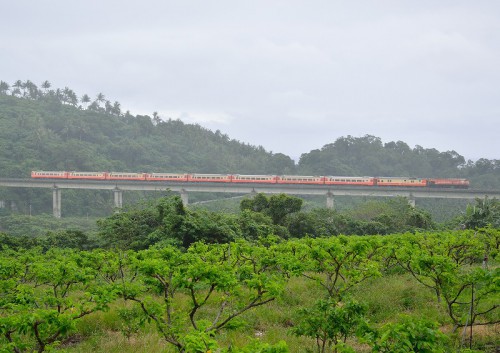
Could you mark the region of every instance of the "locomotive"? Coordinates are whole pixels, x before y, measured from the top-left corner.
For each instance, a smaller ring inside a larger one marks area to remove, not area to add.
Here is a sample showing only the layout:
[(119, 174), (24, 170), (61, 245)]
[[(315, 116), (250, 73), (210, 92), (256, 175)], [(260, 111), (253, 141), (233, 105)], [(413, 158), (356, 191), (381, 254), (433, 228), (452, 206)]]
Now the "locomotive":
[(158, 181), (203, 183), (240, 183), (263, 184), (299, 184), (353, 186), (370, 186), (415, 187), (465, 188), (469, 188), (469, 180), (460, 178), (424, 178), (402, 177), (380, 177), (332, 176), (311, 176), (289, 175), (252, 175), (230, 174), (210, 174), (188, 173), (150, 173), (116, 172), (50, 171), (31, 171), (31, 177), (41, 179), (69, 179), (92, 180), (124, 180), (149, 181), (153, 182)]

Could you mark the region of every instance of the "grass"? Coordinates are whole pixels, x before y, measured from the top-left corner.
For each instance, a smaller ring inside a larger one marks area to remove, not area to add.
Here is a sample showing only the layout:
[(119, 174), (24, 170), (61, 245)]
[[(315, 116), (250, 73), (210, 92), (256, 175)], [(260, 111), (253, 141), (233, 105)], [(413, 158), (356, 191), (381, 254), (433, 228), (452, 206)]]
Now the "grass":
[[(268, 304), (249, 311), (243, 315), (234, 329), (223, 330), (216, 336), (221, 347), (236, 346), (240, 347), (247, 344), (255, 338), (268, 343), (275, 343), (281, 340), (286, 341), (291, 353), (303, 353), (308, 348), (313, 349), (315, 342), (311, 339), (293, 336), (288, 332), (294, 324), (295, 312), (299, 307), (309, 306), (317, 299), (323, 297), (325, 292), (312, 281), (302, 278), (291, 278), (282, 297)], [(444, 332), (451, 330), (447, 322), (446, 314), (431, 291), (417, 283), (407, 274), (392, 274), (384, 277), (365, 281), (352, 291), (352, 296), (368, 305), (368, 316), (371, 323), (377, 326), (393, 321), (401, 314), (408, 314), (433, 320), (441, 323)], [(104, 353), (160, 352), (175, 353), (175, 349), (164, 341), (152, 324), (147, 324), (129, 338), (125, 337), (121, 331), (123, 323), (118, 314), (118, 308), (125, 306), (131, 307), (131, 302), (117, 301), (108, 312), (101, 312), (84, 318), (78, 325), (76, 334), (62, 344), (62, 348), (71, 353), (89, 352)], [(475, 328), (475, 347), (485, 352), (495, 352), (498, 342), (498, 326)], [(349, 343), (359, 352), (369, 352), (369, 347), (351, 339)], [(461, 333), (449, 334), (455, 342), (459, 342)], [(184, 296), (179, 305), (185, 307), (188, 301)], [(209, 307), (208, 312), (216, 309)]]

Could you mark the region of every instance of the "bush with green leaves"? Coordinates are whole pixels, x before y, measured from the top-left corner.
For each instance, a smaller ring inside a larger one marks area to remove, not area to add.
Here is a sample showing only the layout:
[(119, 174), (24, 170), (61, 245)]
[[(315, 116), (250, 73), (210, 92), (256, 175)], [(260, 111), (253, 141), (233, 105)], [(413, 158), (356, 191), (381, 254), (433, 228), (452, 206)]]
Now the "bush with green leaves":
[(408, 316), (403, 316), (398, 322), (386, 324), (379, 330), (373, 331), (367, 336), (367, 342), (371, 345), (373, 353), (444, 353), (449, 351), (448, 343), (448, 339), (438, 328), (437, 323), (423, 319), (419, 319)]
[(340, 353), (355, 352), (347, 344), (347, 339), (356, 335), (361, 336), (366, 329), (368, 324), (365, 318), (367, 310), (366, 306), (353, 300), (340, 301), (336, 299), (329, 298), (325, 300), (320, 300), (315, 303), (313, 307), (300, 309), (298, 313), (297, 324), (290, 330), (294, 335), (310, 337), (315, 340), (316, 346), (316, 352), (321, 353), (329, 352)]
[(63, 338), (74, 330), (76, 322), (83, 317), (95, 312), (108, 309), (108, 304), (117, 298), (117, 289), (106, 277), (106, 262), (105, 258), (109, 255), (99, 251), (90, 253), (71, 250), (51, 249), (45, 254), (35, 248), (30, 250), (4, 250), (0, 252), (0, 344), (17, 353), (32, 351), (42, 352), (56, 347)]

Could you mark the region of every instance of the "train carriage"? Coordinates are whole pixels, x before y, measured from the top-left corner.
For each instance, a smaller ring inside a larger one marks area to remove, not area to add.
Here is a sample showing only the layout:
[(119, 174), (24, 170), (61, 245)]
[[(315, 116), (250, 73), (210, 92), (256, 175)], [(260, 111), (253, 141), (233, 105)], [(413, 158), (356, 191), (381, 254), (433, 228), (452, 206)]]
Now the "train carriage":
[(468, 188), (469, 186), (469, 180), (465, 179), (453, 178), (430, 178), (428, 179), (427, 179), (429, 188), (430, 187), (440, 187), (461, 188)]
[(325, 177), (325, 184), (328, 185), (350, 185), (367, 186), (371, 186), (375, 185), (375, 178), (371, 177), (362, 177), (342, 176), (329, 176)]
[(231, 182), (232, 180), (232, 175), (226, 174), (188, 174), (188, 181), (193, 182)]
[(281, 176), (277, 176), (276, 181), (277, 184), (324, 184), (324, 177), (320, 176), (297, 176), (287, 175), (283, 175)]
[(232, 182), (235, 183), (276, 183), (277, 181), (277, 176), (273, 175), (233, 175), (232, 178)]
[(376, 185), (381, 186), (390, 186), (413, 187), (423, 187), (427, 186), (427, 179), (417, 178), (394, 177), (377, 177), (376, 180)]
[(146, 174), (145, 179), (149, 181), (168, 181), (187, 182), (188, 180), (188, 174), (168, 173), (150, 173)]
[(107, 176), (108, 173), (104, 172), (68, 172), (67, 174), (67, 178), (70, 179), (83, 179), (100, 180), (104, 180), (108, 177)]
[(128, 180), (155, 181), (168, 181), (191, 182), (201, 183), (202, 182), (230, 183), (281, 184), (304, 184), (327, 185), (371, 186), (414, 187), (459, 188), (469, 188), (470, 184), (469, 180), (457, 178), (423, 178), (401, 177), (377, 177), (327, 176), (267, 175), (196, 174), (174, 173), (141, 173), (119, 172), (93, 172), (75, 171), (71, 172), (61, 171), (31, 171), (31, 178), (56, 179), (77, 179), (100, 180)]
[(139, 173), (119, 172), (112, 172), (108, 173), (107, 178), (109, 180), (145, 180), (146, 178), (146, 173)]
[(57, 179), (67, 179), (68, 175), (68, 172), (62, 171), (32, 171), (31, 173), (31, 177), (34, 178), (38, 178)]

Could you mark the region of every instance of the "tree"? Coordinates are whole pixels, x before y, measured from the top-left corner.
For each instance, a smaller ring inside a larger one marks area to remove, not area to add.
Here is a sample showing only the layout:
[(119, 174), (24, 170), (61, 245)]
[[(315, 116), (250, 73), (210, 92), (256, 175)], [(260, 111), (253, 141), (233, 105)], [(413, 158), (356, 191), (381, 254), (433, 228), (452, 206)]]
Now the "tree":
[(19, 89), (23, 88), (23, 82), (21, 80), (17, 80), (13, 85), (13, 87)]
[(85, 94), (81, 97), (80, 101), (84, 104), (84, 108), (86, 108), (90, 102), (91, 101), (90, 97), (86, 94)]
[(97, 311), (106, 310), (109, 303), (117, 297), (113, 284), (110, 284), (101, 277), (107, 270), (100, 253), (81, 253), (71, 250), (51, 249), (43, 255), (38, 248), (33, 250), (16, 252), (4, 251), (0, 253), (1, 282), (0, 291), (0, 346), (14, 352), (42, 352), (53, 349), (59, 341), (74, 329), (78, 320)]
[(240, 204), (240, 210), (251, 210), (255, 212), (261, 212), (271, 217), (275, 225), (283, 225), (287, 215), (300, 211), (302, 204), (302, 199), (292, 196), (284, 194), (273, 195), (269, 198), (260, 192), (252, 199), (244, 199)]
[(272, 195), (269, 199), (269, 207), (268, 212), (272, 219), (275, 224), (283, 224), (286, 216), (295, 212), (299, 212), (302, 206), (303, 200), (297, 197), (292, 196), (284, 194), (280, 194), (276, 195)]
[(76, 106), (78, 102), (78, 100), (77, 96), (74, 91), (67, 87), (65, 87), (62, 93), (63, 101), (64, 102), (74, 106)]
[(96, 97), (96, 102), (99, 104), (105, 102), (105, 95), (102, 93), (98, 93), (98, 95)]
[(476, 205), (468, 205), (466, 211), (465, 215), (461, 217), (461, 221), (463, 225), (466, 229), (475, 229), (484, 228), (488, 226), (491, 226), (495, 228), (500, 228), (500, 201), (496, 199), (488, 199), (487, 197), (483, 199), (476, 199)]
[[(251, 246), (243, 242), (238, 243), (209, 245), (195, 242), (184, 254), (173, 247), (153, 248), (128, 256), (123, 263), (125, 267), (121, 272), (126, 275), (121, 280), (123, 297), (138, 304), (143, 312), (154, 324), (159, 334), (180, 352), (205, 352), (215, 347), (214, 336), (248, 311), (271, 302), (282, 293), (284, 282), (284, 274), (280, 272), (276, 264), (276, 248)], [(187, 309), (182, 310), (174, 306), (181, 292), (186, 293)], [(155, 292), (163, 299), (160, 303), (149, 296)], [(204, 310), (209, 304), (211, 308), (210, 313)]]
[(26, 89), (25, 96), (26, 98), (33, 99), (33, 100), (38, 99), (41, 94), (38, 88), (32, 81), (28, 80), (27, 80), (24, 85), (25, 89)]
[(113, 106), (112, 111), (114, 115), (119, 116), (120, 116), (121, 112), (121, 106), (119, 102), (117, 101), (116, 100), (113, 104)]
[(19, 88), (15, 87), (15, 88), (11, 90), (11, 95), (16, 97), (21, 95), (21, 92)]
[(261, 213), (252, 211), (247, 209), (242, 210), (238, 217), (239, 226), (241, 230), (243, 238), (247, 240), (256, 240), (262, 237), (277, 233), (277, 232), (271, 218)]
[(446, 345), (448, 339), (443, 333), (439, 331), (437, 323), (432, 322), (424, 319), (418, 319), (408, 316), (404, 316), (397, 322), (384, 325), (381, 329), (368, 339), (372, 348), (372, 353), (441, 353), (448, 352)]
[(294, 258), (300, 263), (304, 270), (302, 274), (303, 276), (316, 282), (325, 290), (328, 298), (340, 300), (355, 286), (369, 278), (380, 276), (380, 259), (382, 246), (376, 238), (365, 237), (345, 236), (339, 236), (330, 238), (302, 239), (297, 243), (297, 248), (294, 252)]
[(7, 94), (7, 92), (10, 88), (10, 86), (7, 82), (1, 81), (0, 82), (0, 94)]
[(399, 265), (407, 271), (420, 283), (433, 291), (438, 302), (443, 304), (450, 319), (456, 329), (464, 325), (485, 324), (492, 324), (498, 322), (498, 304), (492, 299), (499, 294), (500, 272), (499, 268), (489, 269), (485, 266), (481, 269), (476, 265), (485, 257), (485, 253), (490, 247), (491, 239), (471, 231), (456, 231), (412, 236), (396, 239), (391, 244), (394, 257)]
[(153, 122), (156, 126), (157, 125), (161, 122), (161, 119), (157, 111), (154, 111), (152, 115), (153, 115)]
[(106, 100), (105, 102), (105, 106), (104, 108), (106, 113), (108, 114), (112, 114), (113, 112), (113, 106), (109, 100)]
[(47, 80), (46, 80), (42, 83), (41, 87), (44, 89), (45, 93), (46, 95), (51, 86), (51, 83)]
[(155, 237), (151, 238), (150, 235), (161, 226), (162, 221), (155, 209), (152, 207), (147, 207), (143, 209), (137, 208), (133, 208), (127, 211), (116, 213), (109, 217), (98, 221), (99, 233), (100, 238), (104, 239), (105, 246), (116, 247), (123, 249), (144, 249), (153, 244)]
[(367, 307), (353, 300), (342, 302), (331, 299), (317, 301), (312, 308), (304, 308), (299, 311), (299, 322), (290, 331), (295, 335), (313, 338), (316, 342), (316, 352), (320, 353), (331, 352), (335, 353), (346, 352), (355, 352), (346, 346), (347, 339), (352, 336), (359, 334), (367, 327), (367, 322), (364, 317), (367, 311)]

